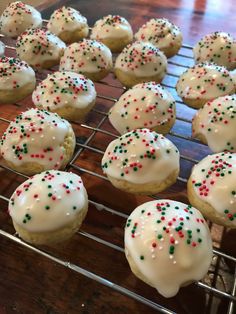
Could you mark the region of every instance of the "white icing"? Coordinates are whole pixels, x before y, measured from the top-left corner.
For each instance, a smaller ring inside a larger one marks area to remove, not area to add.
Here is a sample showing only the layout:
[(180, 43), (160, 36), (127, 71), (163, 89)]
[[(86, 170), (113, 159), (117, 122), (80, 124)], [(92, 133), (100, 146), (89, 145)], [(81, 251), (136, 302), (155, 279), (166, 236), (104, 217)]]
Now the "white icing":
[(71, 223), (78, 217), (78, 213), (87, 206), (87, 194), (80, 177), (73, 173), (51, 170), (36, 175), (21, 184), (12, 195), (9, 204), (9, 213), (13, 220), (15, 222), (29, 232), (47, 232), (54, 231)]
[(38, 67), (40, 68), (45, 61), (59, 60), (61, 55), (63, 51), (66, 47), (65, 43), (56, 36), (48, 31), (41, 29), (29, 29), (18, 37), (16, 44), (16, 50), (17, 54), (20, 59), (24, 60), (34, 67)]
[[(125, 230), (125, 243), (126, 253), (133, 261), (135, 266), (142, 276), (145, 279), (165, 297), (173, 297), (178, 291), (181, 286), (192, 281), (196, 281), (202, 279), (207, 272), (211, 262), (212, 256), (212, 244), (209, 229), (201, 214), (197, 209), (179, 202), (168, 200), (158, 200), (145, 203), (136, 208), (128, 218)], [(180, 228), (178, 231), (174, 228)], [(165, 215), (161, 215), (164, 211)], [(189, 240), (189, 245), (186, 240)]]
[(95, 72), (99, 72), (102, 70), (110, 68), (112, 65), (112, 55), (110, 49), (103, 44), (97, 41), (93, 40), (84, 39), (84, 40), (78, 43), (74, 43), (70, 45), (66, 48), (63, 56), (60, 62), (60, 70), (65, 71), (71, 71), (81, 73), (86, 72), (91, 73)]
[(179, 28), (168, 20), (164, 18), (161, 19), (153, 18), (143, 25), (141, 27), (135, 35), (135, 39), (139, 41), (150, 42), (162, 50), (164, 48), (175, 46), (176, 42), (182, 42), (182, 36)]
[(133, 34), (132, 29), (128, 21), (124, 18), (117, 15), (113, 16), (112, 15), (108, 15), (97, 21), (92, 29), (91, 36), (89, 36), (93, 39), (100, 40), (109, 38), (113, 38), (120, 39), (118, 38), (128, 37), (132, 42)]
[(36, 106), (43, 106), (44, 109), (53, 110), (60, 108), (64, 106), (69, 106), (79, 108), (85, 108), (91, 104), (96, 98), (96, 91), (93, 82), (82, 75), (72, 72), (59, 72), (59, 71), (48, 75), (46, 79), (39, 83), (37, 87), (32, 96), (33, 102)]
[(153, 44), (146, 42), (135, 42), (132, 44), (127, 46), (123, 50), (118, 56), (115, 63), (115, 68), (127, 72), (131, 72), (134, 76), (144, 77), (156, 75), (166, 71), (167, 65), (167, 60), (164, 54), (157, 48)]
[(138, 129), (133, 131), (129, 132), (114, 140), (109, 144), (104, 154), (102, 161), (102, 166), (104, 173), (114, 178), (138, 184), (162, 182), (175, 171), (179, 171), (179, 153), (175, 145), (169, 140), (162, 135), (158, 134), (147, 129)]
[[(203, 201), (209, 203), (217, 212), (221, 217), (222, 220), (228, 221), (229, 219), (228, 214), (234, 216), (234, 218), (231, 222), (236, 226), (236, 191), (235, 187), (236, 177), (236, 153), (218, 153), (206, 157), (196, 165), (194, 167), (192, 171), (191, 178), (193, 185), (194, 190), (198, 197)], [(225, 209), (229, 211), (229, 213), (225, 213)], [(211, 172), (208, 174), (209, 170)]]
[(4, 55), (5, 51), (5, 46), (0, 40), (0, 57)]
[(177, 83), (176, 88), (178, 93), (180, 97), (184, 98), (195, 99), (205, 99), (210, 100), (231, 93), (235, 90), (235, 85), (232, 77), (230, 73), (226, 68), (210, 63), (205, 62), (194, 66), (185, 71), (180, 77)]
[(223, 32), (215, 32), (205, 36), (194, 46), (193, 50), (194, 58), (196, 63), (207, 61), (213, 62), (219, 65), (227, 67), (229, 69), (234, 69), (236, 66), (236, 42), (234, 38), (230, 34)]
[(64, 159), (65, 150), (63, 146), (66, 137), (71, 129), (70, 123), (61, 118), (57, 114), (33, 108), (18, 116), (10, 123), (5, 133), (3, 134), (0, 149), (3, 158), (17, 166), (32, 162), (39, 164), (45, 167), (45, 169), (59, 169), (63, 163)]
[(231, 71), (230, 72), (230, 73), (232, 77), (235, 84), (236, 86), (236, 69)]
[(11, 57), (4, 57), (0, 58), (0, 90), (13, 90), (17, 91), (17, 89), (30, 83), (35, 80), (35, 73), (33, 69), (25, 62)]
[(175, 118), (175, 101), (172, 95), (162, 86), (154, 82), (148, 82), (136, 85), (124, 93), (111, 109), (110, 112), (109, 119), (113, 126), (122, 134), (128, 131), (143, 127), (154, 128), (155, 126), (167, 124)]
[(205, 137), (209, 146), (213, 152), (221, 152), (225, 150), (232, 151), (236, 151), (236, 132), (235, 134), (236, 126), (236, 100), (235, 96), (223, 96), (205, 104), (203, 108), (199, 110), (194, 118), (195, 123), (195, 128), (193, 131), (193, 137), (201, 134)]
[(16, 37), (22, 33), (28, 28), (36, 28), (42, 26), (42, 18), (40, 12), (33, 7), (29, 5), (24, 4), (23, 2), (18, 1), (12, 3), (4, 10), (0, 19), (0, 32), (7, 36), (12, 37)]
[(86, 18), (80, 14), (80, 12), (72, 8), (68, 7), (64, 7), (57, 9), (51, 16), (49, 21), (47, 27), (51, 32), (59, 36), (62, 32), (67, 31), (74, 32), (72, 31), (80, 30), (86, 27), (88, 27)]

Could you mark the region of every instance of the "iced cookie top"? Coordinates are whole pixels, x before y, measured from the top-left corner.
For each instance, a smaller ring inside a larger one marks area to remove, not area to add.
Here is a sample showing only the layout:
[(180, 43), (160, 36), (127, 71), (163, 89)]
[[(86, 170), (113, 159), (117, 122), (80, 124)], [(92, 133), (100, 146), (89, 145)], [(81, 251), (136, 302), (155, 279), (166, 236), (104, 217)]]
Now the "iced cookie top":
[(231, 151), (236, 152), (236, 135), (234, 130), (236, 129), (236, 100), (235, 95), (229, 96), (227, 95), (216, 99), (205, 104), (196, 114), (193, 120), (193, 136), (198, 138), (198, 135), (203, 135), (207, 143), (213, 152)]
[(0, 90), (16, 90), (21, 87), (33, 81), (35, 81), (35, 73), (33, 69), (25, 62), (15, 58), (9, 57), (0, 57)]
[(65, 106), (69, 106), (77, 108), (85, 108), (95, 100), (96, 96), (96, 91), (93, 82), (82, 75), (74, 72), (60, 72), (58, 71), (51, 74), (49, 74), (47, 78), (41, 82), (39, 84), (34, 92), (32, 96), (33, 101), (36, 106), (41, 106), (45, 109), (52, 111)]
[(159, 293), (166, 297), (172, 297), (177, 293), (182, 284), (193, 281), (202, 279), (207, 272), (211, 262), (212, 256), (212, 244), (209, 230), (207, 224), (199, 211), (191, 206), (179, 202), (163, 199), (165, 200), (152, 201), (141, 205), (132, 212), (127, 221), (125, 231), (125, 247), (127, 257), (133, 261), (134, 265), (142, 277), (146, 279), (149, 284), (157, 289)]
[(102, 160), (102, 166), (104, 173), (114, 178), (139, 184), (154, 182), (161, 182), (167, 178), (172, 173), (179, 170), (179, 153), (174, 144), (162, 135), (148, 129), (138, 129), (129, 132), (111, 142), (108, 146)]
[(70, 45), (65, 49), (65, 53), (61, 59), (60, 66), (60, 70), (65, 71), (71, 71), (79, 73), (83, 73), (86, 72), (90, 73), (95, 72), (99, 72), (112, 66), (112, 55), (110, 49), (100, 42), (93, 40), (85, 39), (78, 43), (74, 43)]
[(78, 215), (79, 212), (87, 206), (87, 194), (82, 181), (77, 174), (60, 171), (51, 170), (37, 174), (21, 184), (12, 195), (9, 204), (9, 214), (16, 223), (25, 229), (31, 232), (47, 232), (54, 231), (67, 225), (74, 221)]
[(113, 38), (120, 39), (124, 37), (128, 37), (131, 41), (133, 37), (133, 34), (132, 29), (128, 21), (124, 18), (118, 15), (108, 15), (97, 21), (92, 29), (91, 36), (92, 39), (100, 40), (106, 38)]
[(32, 66), (36, 68), (41, 68), (44, 62), (50, 61), (52, 60), (59, 59), (63, 51), (66, 47), (65, 43), (58, 38), (57, 36), (46, 30), (37, 28), (38, 29), (29, 29), (23, 33), (17, 38), (16, 47), (16, 51), (19, 58), (26, 61)]
[(27, 29), (30, 28), (36, 28), (42, 26), (42, 18), (40, 12), (31, 6), (24, 3), (20, 1), (10, 3), (8, 7), (4, 10), (0, 18), (0, 32), (7, 36), (12, 37), (17, 37)]
[(64, 160), (65, 150), (64, 143), (66, 138), (72, 130), (71, 125), (65, 120), (59, 117), (56, 113), (52, 113), (42, 110), (32, 108), (18, 115), (9, 125), (2, 137), (0, 144), (1, 153), (4, 159), (12, 163), (17, 167), (26, 163), (37, 163), (46, 167), (46, 169), (56, 169), (60, 168)]
[(236, 66), (236, 42), (234, 38), (230, 34), (223, 32), (215, 32), (205, 36), (194, 46), (193, 51), (195, 62), (197, 63), (205, 61), (213, 62), (219, 65), (224, 66), (229, 69), (234, 69)]
[(50, 31), (58, 36), (59, 35), (64, 31), (68, 31), (72, 32), (76, 30), (80, 30), (86, 27), (88, 27), (86, 18), (80, 14), (81, 13), (73, 8), (63, 6), (63, 7), (56, 10), (54, 12), (51, 16), (49, 21), (47, 25), (47, 27)]
[(225, 152), (207, 156), (201, 161), (196, 165), (194, 167), (190, 179), (193, 185), (194, 190), (196, 194), (202, 201), (206, 202), (212, 206), (222, 218), (226, 220), (230, 220), (235, 227), (236, 225), (236, 191), (235, 187), (236, 175), (236, 153)]
[(142, 42), (138, 41), (127, 46), (123, 50), (118, 56), (115, 63), (115, 68), (127, 72), (131, 72), (131, 74), (142, 77), (157, 75), (160, 73), (165, 72), (167, 67), (167, 60), (164, 54), (157, 48), (152, 44), (148, 42)]
[(113, 126), (122, 134), (135, 129), (143, 127), (147, 127), (151, 129), (157, 126), (164, 125), (175, 119), (175, 101), (172, 95), (162, 86), (154, 82), (149, 82), (136, 85), (124, 93), (111, 109), (109, 115), (109, 119)]
[(204, 99), (208, 100), (232, 93), (235, 89), (235, 85), (233, 81), (232, 77), (229, 71), (225, 68), (212, 63), (205, 62), (196, 65), (186, 70), (180, 77), (177, 83), (176, 88), (178, 93), (180, 97), (184, 98), (195, 99)]
[(161, 50), (164, 48), (171, 47), (175, 45), (176, 41), (182, 41), (182, 36), (179, 28), (168, 20), (169, 19), (161, 18), (153, 18), (144, 24), (138, 31), (135, 35), (135, 39), (139, 41), (150, 42)]

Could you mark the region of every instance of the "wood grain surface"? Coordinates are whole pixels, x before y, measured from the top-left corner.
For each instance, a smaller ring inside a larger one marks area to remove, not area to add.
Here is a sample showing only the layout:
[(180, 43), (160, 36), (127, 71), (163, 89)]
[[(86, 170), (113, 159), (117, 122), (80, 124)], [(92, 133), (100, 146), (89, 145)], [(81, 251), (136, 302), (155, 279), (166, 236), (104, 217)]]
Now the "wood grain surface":
[[(81, 175), (89, 194), (89, 200), (108, 207), (90, 205), (88, 214), (80, 232), (67, 243), (50, 248), (44, 247), (40, 249), (64, 261), (72, 263), (146, 298), (174, 312), (190, 314), (205, 313), (227, 313), (230, 303), (228, 299), (203, 289), (194, 284), (180, 290), (176, 297), (169, 299), (162, 298), (156, 291), (139, 280), (131, 272), (123, 252), (88, 238), (88, 233), (123, 249), (123, 232), (126, 218), (136, 206), (152, 198), (132, 195), (115, 189), (103, 176), (100, 166), (102, 155), (99, 151), (104, 151), (113, 137), (100, 131), (94, 132), (93, 127), (116, 134), (103, 112), (107, 113), (113, 102), (98, 97), (95, 110), (88, 115), (86, 126), (73, 124), (78, 144), (75, 150), (81, 154), (68, 169)], [(59, 313), (117, 313), (157, 313), (154, 309), (82, 275), (43, 256), (3, 235), (0, 235), (0, 313)], [(212, 31), (223, 30), (236, 35), (234, 11), (234, 0), (223, 1), (217, 0), (202, 1), (175, 0), (157, 1), (138, 0), (134, 1), (120, 0), (105, 0), (101, 1), (89, 0), (64, 0), (62, 1), (47, 1), (38, 6), (46, 20), (56, 8), (65, 5), (79, 9), (91, 26), (99, 18), (108, 14), (120, 14), (129, 20), (135, 31), (146, 21), (153, 17), (166, 17), (179, 26), (183, 32), (184, 43), (192, 45), (202, 36)], [(230, 260), (214, 256), (211, 268), (203, 283), (231, 294), (235, 269), (235, 264)], [(192, 159), (200, 160), (211, 151), (205, 146), (173, 135), (167, 135), (178, 147), (182, 156), (188, 157), (181, 159), (181, 177), (187, 179), (193, 165)], [(236, 256), (235, 231), (225, 230), (219, 226), (210, 224), (214, 246), (224, 253)], [(168, 74), (163, 83), (167, 85), (175, 98), (179, 100), (174, 88), (178, 76), (184, 71), (185, 67), (194, 63), (191, 59), (176, 55), (168, 64)], [(0, 195), (9, 198), (14, 190), (25, 178), (0, 167)], [(178, 181), (175, 185), (155, 197), (168, 198), (188, 203), (185, 182)], [(102, 81), (115, 85), (114, 87), (96, 83), (96, 88), (99, 95), (117, 98), (123, 91), (120, 84), (110, 75)], [(0, 105), (0, 117), (11, 120), (17, 113), (32, 106), (31, 98), (29, 97), (17, 105)], [(0, 229), (14, 235), (14, 230), (7, 211), (7, 202), (0, 196)], [(171, 132), (184, 136), (191, 136), (191, 124), (178, 119)], [(191, 119), (195, 111), (178, 102), (177, 107), (177, 117)], [(6, 129), (7, 123), (0, 120), (0, 135)], [(183, 47), (180, 54), (191, 56), (191, 50)], [(45, 72), (37, 75), (41, 78), (47, 76)], [(8, 55), (14, 54), (13, 50), (8, 50)], [(173, 61), (185, 66), (175, 66)], [(92, 139), (86, 144), (91, 135)], [(116, 212), (109, 211), (110, 207)]]

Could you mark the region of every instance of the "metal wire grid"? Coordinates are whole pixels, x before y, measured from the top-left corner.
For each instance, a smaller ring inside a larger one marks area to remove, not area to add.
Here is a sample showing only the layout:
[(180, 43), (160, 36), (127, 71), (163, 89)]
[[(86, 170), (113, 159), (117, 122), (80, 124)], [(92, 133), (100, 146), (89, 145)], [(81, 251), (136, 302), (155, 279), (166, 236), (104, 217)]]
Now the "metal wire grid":
[[(70, 262), (56, 257), (19, 239), (16, 234), (13, 235), (1, 229), (0, 230), (0, 235), (13, 241), (18, 244), (55, 262), (78, 273), (118, 292), (163, 313), (174, 313), (173, 311), (138, 294), (109, 280)], [(100, 174), (81, 167), (74, 163), (85, 149), (92, 151), (97, 154), (103, 155), (103, 151), (91, 145), (92, 139), (93, 141), (97, 133), (101, 133), (116, 138), (117, 135), (102, 128), (102, 126), (107, 119), (108, 113), (97, 109), (92, 110), (101, 116), (101, 119), (96, 127), (94, 127), (84, 124), (79, 124), (82, 128), (90, 130), (92, 132), (84, 143), (76, 143), (78, 150), (73, 158), (67, 167), (67, 169), (72, 168), (84, 173), (97, 177), (103, 180), (108, 180), (106, 177)], [(213, 252), (218, 259), (221, 258), (235, 263), (235, 271), (233, 284), (230, 292), (226, 292), (206, 284), (201, 281), (194, 283), (199, 287), (205, 290), (209, 293), (212, 293), (229, 300), (228, 314), (233, 314), (235, 308), (236, 296), (236, 258), (226, 254), (215, 248)], [(113, 244), (89, 233), (82, 231), (77, 232), (82, 236), (92, 240), (120, 252), (124, 253), (124, 248)], [(189, 68), (184, 62), (185, 59), (192, 59), (192, 56), (185, 52), (193, 48), (188, 45), (183, 45), (185, 53), (178, 53), (177, 57), (183, 58), (183, 62), (176, 62), (169, 59), (168, 64), (178, 67), (185, 68)], [(127, 220), (128, 215), (96, 202), (90, 199), (89, 203), (93, 205), (100, 210), (104, 210), (108, 212), (121, 217)], [(200, 143), (199, 141), (172, 131), (168, 133), (174, 137), (184, 140)], [(0, 167), (6, 170), (14, 173), (26, 179), (29, 177), (0, 164)], [(125, 90), (123, 87), (105, 82), (99, 82), (98, 84), (106, 85), (110, 87), (121, 89), (121, 92)], [(197, 164), (198, 160), (192, 158), (181, 154), (181, 159)], [(99, 95), (96, 97), (113, 102), (117, 100), (111, 96)], [(177, 116), (177, 120), (191, 124), (191, 120), (183, 117)], [(0, 195), (0, 199), (9, 203), (9, 199), (3, 195)], [(188, 179), (181, 177), (177, 177), (180, 182), (186, 183)], [(161, 84), (169, 89), (174, 89), (174, 85), (165, 84)], [(0, 116), (0, 121), (4, 123), (9, 123), (10, 121)], [(178, 78), (177, 74), (169, 72), (167, 76)], [(15, 47), (6, 44), (6, 49), (15, 50)], [(184, 105), (182, 101), (177, 100), (177, 105)], [(19, 104), (15, 104), (16, 106), (20, 106)], [(0, 37), (4, 37), (2, 34)], [(73, 122), (75, 124), (79, 123)], [(154, 198), (158, 197), (152, 196)]]

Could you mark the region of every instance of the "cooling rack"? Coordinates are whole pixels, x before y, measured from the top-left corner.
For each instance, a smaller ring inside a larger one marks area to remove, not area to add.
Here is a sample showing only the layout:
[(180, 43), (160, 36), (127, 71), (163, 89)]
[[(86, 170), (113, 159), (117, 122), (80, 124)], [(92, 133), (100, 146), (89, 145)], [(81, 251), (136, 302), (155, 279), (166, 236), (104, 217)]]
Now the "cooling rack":
[[(100, 167), (101, 158), (108, 143), (118, 135), (108, 122), (108, 110), (116, 100), (125, 90), (111, 74), (109, 77), (95, 84), (98, 92), (97, 103), (85, 123), (81, 124), (74, 122), (72, 123), (77, 136), (76, 151), (73, 158), (66, 168), (67, 171), (74, 171), (81, 175), (85, 183), (93, 181), (100, 186), (105, 186), (102, 191), (107, 190), (106, 198), (104, 194), (100, 197), (92, 193), (93, 185), (88, 189), (90, 206), (101, 215), (105, 213), (113, 218), (114, 226), (120, 229), (124, 226), (129, 213), (135, 208), (133, 207), (126, 210), (115, 201), (111, 202), (111, 194), (117, 198), (125, 196), (123, 192), (114, 189), (102, 173)], [(175, 90), (175, 84), (180, 74), (187, 68), (193, 64), (192, 53), (192, 47), (188, 45), (183, 45), (179, 53), (168, 61), (168, 72), (162, 85), (166, 87), (175, 97), (177, 106), (177, 117), (176, 124), (167, 136), (179, 147), (181, 155), (181, 170), (176, 187), (182, 186), (182, 195), (186, 201), (186, 183), (192, 166), (210, 152), (207, 146), (191, 138), (191, 120), (195, 110), (187, 107), (178, 97)], [(222, 248), (220, 243), (228, 231), (209, 223), (213, 235), (214, 251), (213, 261), (207, 277), (203, 280), (195, 283), (194, 289), (201, 289), (207, 297), (206, 306), (209, 313), (213, 310), (215, 298), (219, 304), (222, 300), (226, 303), (225, 309), (228, 314), (233, 314), (235, 310), (236, 294), (236, 258)], [(175, 307), (162, 300), (158, 302), (154, 293), (150, 298), (146, 293), (142, 294), (132, 286), (125, 285), (98, 273), (70, 260), (59, 254), (47, 248), (38, 248), (22, 241), (16, 234), (0, 229), (0, 236), (8, 239), (19, 245), (56, 263), (99, 283), (111, 289), (143, 304), (147, 307), (163, 313), (176, 313)], [(92, 233), (86, 226), (86, 221), (79, 232), (78, 236), (108, 248), (124, 256), (123, 236), (119, 235), (119, 240), (110, 239), (104, 231)], [(0, 117), (0, 127), (1, 133), (5, 130), (11, 118), (15, 116), (15, 111), (23, 111), (33, 103), (29, 100), (12, 105), (12, 116), (5, 116), (3, 111)], [(0, 168), (8, 176), (14, 175), (21, 182), (28, 177), (9, 168), (2, 162)], [(6, 43), (7, 55), (15, 55), (14, 43), (0, 34), (1, 39)], [(177, 188), (173, 187), (168, 194), (162, 193), (147, 198), (157, 199), (167, 195), (174, 200)], [(4, 193), (5, 189), (1, 189), (0, 199), (6, 208), (10, 194), (14, 191), (13, 187), (10, 193)], [(37, 81), (42, 80), (49, 71), (42, 73), (37, 73)], [(147, 199), (137, 197), (135, 200), (140, 204)], [(99, 221), (97, 228), (106, 228)], [(131, 273), (127, 263), (123, 266)]]

